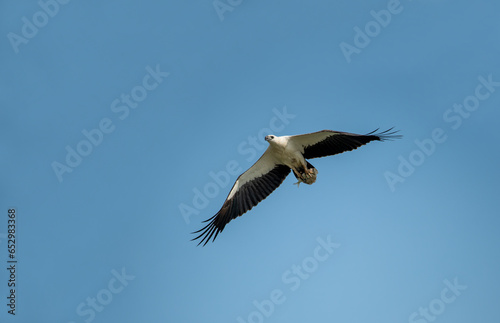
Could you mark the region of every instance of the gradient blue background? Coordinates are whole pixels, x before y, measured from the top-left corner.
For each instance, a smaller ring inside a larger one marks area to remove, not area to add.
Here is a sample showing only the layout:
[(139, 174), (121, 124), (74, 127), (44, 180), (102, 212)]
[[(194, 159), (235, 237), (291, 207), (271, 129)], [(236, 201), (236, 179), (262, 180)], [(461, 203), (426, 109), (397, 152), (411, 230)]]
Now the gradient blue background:
[[(0, 106), (1, 177), (0, 208), (0, 321), (7, 322), (237, 322), (257, 311), (252, 302), (269, 299), (271, 291), (279, 288), (286, 299), (263, 322), (408, 322), (411, 314), (439, 299), (447, 279), (468, 287), (435, 318), (439, 322), (498, 322), (500, 277), (499, 150), (500, 87), (454, 130), (442, 115), (475, 91), (480, 75), (500, 82), (500, 23), (498, 19), (500, 4), (490, 1), (400, 1), (401, 12), (348, 63), (340, 48), (342, 41), (353, 45), (354, 29), (374, 20), (369, 11), (386, 9), (388, 1), (244, 1), (219, 18), (211, 0), (156, 3), (125, 1), (69, 1), (16, 53), (7, 34), (22, 34), (23, 16), (29, 20), (42, 9), (36, 1), (0, 2)], [(258, 134), (285, 107), (294, 116), (278, 135), (297, 134), (329, 129), (361, 133), (395, 126), (404, 136), (403, 140), (370, 144), (355, 151), (311, 162), (320, 172), (315, 185), (296, 188), (291, 175), (276, 192), (246, 215), (230, 223), (213, 244), (198, 248), (189, 235), (220, 208), (236, 176), (187, 223), (180, 212), (181, 205), (193, 206), (193, 189), (201, 190), (214, 181), (208, 173), (222, 171), (231, 160), (245, 170), (256, 160), (237, 148)], [(7, 315), (6, 227), (8, 207), (18, 208), (18, 281), (17, 316)], [(66, 145), (74, 148), (85, 138), (81, 131), (95, 129), (103, 118), (109, 118), (115, 128), (60, 182), (51, 166), (53, 162), (65, 163)], [(383, 174), (398, 171), (401, 156), (406, 159), (418, 148), (414, 141), (428, 139), (435, 128), (442, 128), (447, 138), (393, 191)], [(329, 237), (341, 246), (294, 291), (282, 279), (283, 274), (312, 255), (318, 239)], [(110, 104), (142, 83), (148, 65), (170, 74), (122, 121)], [(95, 316), (77, 314), (77, 306), (107, 289), (115, 269), (136, 277)]]

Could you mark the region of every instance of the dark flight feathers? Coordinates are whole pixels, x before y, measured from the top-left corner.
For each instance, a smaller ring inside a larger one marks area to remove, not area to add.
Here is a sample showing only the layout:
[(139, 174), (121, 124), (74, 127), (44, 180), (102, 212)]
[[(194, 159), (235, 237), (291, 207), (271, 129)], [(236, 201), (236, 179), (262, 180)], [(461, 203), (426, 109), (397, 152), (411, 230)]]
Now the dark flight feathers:
[[(290, 172), (290, 167), (283, 165), (276, 165), (271, 171), (253, 180), (246, 183), (240, 188), (236, 192), (232, 198), (226, 200), (221, 209), (212, 217), (202, 222), (210, 222), (203, 228), (192, 233), (200, 233), (194, 240), (198, 239), (204, 235), (203, 239), (198, 243), (205, 245), (213, 237), (212, 242), (216, 238), (218, 234), (224, 229), (225, 225), (233, 219), (243, 214), (251, 209), (268, 196), (283, 182)], [(239, 176), (236, 182), (240, 179), (241, 175)]]
[[(376, 134), (377, 129), (364, 135), (327, 130), (322, 131), (309, 135), (321, 134), (327, 138), (321, 138), (322, 140), (309, 145), (304, 145), (304, 151), (303, 155), (305, 159), (310, 159), (329, 156), (353, 150), (374, 140), (384, 141), (398, 138), (402, 136), (396, 134), (398, 131), (392, 131), (392, 128)], [(308, 136), (309, 134), (296, 136), (298, 137), (303, 136)]]

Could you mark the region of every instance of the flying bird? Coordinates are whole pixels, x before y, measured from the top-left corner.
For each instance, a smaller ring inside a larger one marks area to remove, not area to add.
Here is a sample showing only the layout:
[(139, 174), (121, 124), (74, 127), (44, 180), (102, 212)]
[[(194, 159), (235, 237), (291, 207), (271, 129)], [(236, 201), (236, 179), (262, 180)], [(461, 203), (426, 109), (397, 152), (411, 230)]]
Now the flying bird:
[(214, 240), (230, 221), (250, 210), (274, 191), (285, 179), (291, 170), (297, 179), (297, 187), (302, 183), (310, 185), (316, 181), (318, 171), (307, 159), (329, 156), (353, 150), (374, 140), (382, 141), (401, 138), (392, 128), (385, 131), (376, 133), (378, 129), (364, 135), (328, 130), (299, 135), (285, 136), (266, 135), (265, 140), (270, 144), (262, 156), (246, 171), (238, 177), (220, 210), (212, 217), (202, 222), (210, 222), (204, 227), (192, 234), (200, 234), (192, 240), (201, 239), (198, 245), (205, 245), (210, 239)]

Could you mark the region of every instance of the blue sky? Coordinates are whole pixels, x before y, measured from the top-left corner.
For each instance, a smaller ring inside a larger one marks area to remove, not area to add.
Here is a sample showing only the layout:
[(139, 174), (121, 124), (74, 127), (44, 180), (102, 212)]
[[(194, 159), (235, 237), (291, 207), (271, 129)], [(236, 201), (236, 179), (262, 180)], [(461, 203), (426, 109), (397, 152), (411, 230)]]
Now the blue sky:
[[(498, 120), (500, 116), (499, 4), (491, 1), (238, 1), (192, 1), (156, 3), (45, 0), (1, 3), (0, 82), (1, 128), (0, 261), (1, 322), (393, 322), (498, 322), (499, 262), (497, 253), (500, 246)], [(218, 211), (238, 173), (250, 167), (265, 149), (263, 134), (290, 135), (329, 129), (363, 134), (379, 127), (401, 129), (403, 140), (371, 143), (351, 153), (310, 161), (319, 171), (317, 183), (296, 189), (292, 175), (271, 196), (248, 213), (228, 224), (213, 244), (197, 248), (190, 233)], [(8, 208), (16, 208), (16, 316), (8, 314), (7, 227)]]

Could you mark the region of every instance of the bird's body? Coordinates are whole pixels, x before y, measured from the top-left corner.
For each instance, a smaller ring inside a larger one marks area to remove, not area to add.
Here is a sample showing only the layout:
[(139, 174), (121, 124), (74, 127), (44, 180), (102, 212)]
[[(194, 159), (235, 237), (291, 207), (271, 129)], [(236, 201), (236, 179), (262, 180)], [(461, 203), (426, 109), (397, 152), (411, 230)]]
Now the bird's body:
[(280, 136), (269, 135), (264, 138), (269, 144), (268, 148), (255, 164), (238, 177), (219, 212), (204, 222), (211, 221), (203, 228), (194, 233), (201, 233), (193, 240), (203, 237), (200, 242), (205, 244), (213, 237), (213, 241), (224, 228), (227, 223), (248, 211), (273, 192), (284, 180), (292, 170), (298, 180), (297, 185), (301, 183), (312, 184), (316, 181), (318, 171), (306, 159), (310, 159), (332, 155), (355, 149), (373, 140), (382, 141), (401, 137), (388, 130), (377, 134), (373, 132), (363, 135), (327, 130), (307, 134), (291, 136)]
[(298, 180), (297, 185), (301, 183), (312, 184), (316, 181), (316, 176), (318, 172), (312, 165), (307, 162), (303, 155), (303, 148), (299, 141), (291, 140), (293, 136), (285, 136), (279, 137), (272, 135), (270, 135), (265, 138), (270, 144), (268, 148), (269, 152), (265, 151), (269, 154), (272, 154), (277, 157), (277, 162), (287, 166), (291, 169)]

